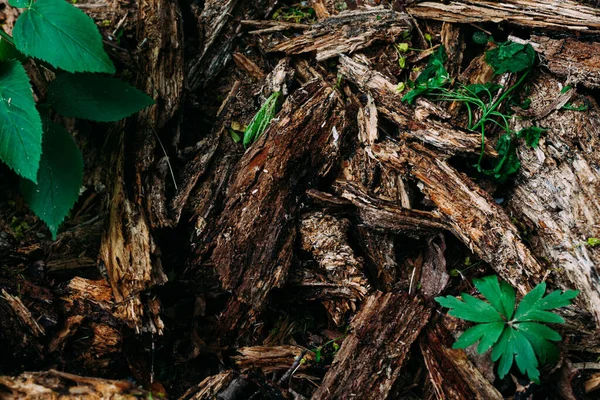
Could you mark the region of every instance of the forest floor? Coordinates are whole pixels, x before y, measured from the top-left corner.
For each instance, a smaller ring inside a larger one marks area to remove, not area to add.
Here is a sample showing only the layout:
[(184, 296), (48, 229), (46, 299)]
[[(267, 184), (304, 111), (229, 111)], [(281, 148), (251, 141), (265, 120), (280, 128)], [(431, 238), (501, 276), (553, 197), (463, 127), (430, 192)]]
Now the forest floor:
[[(154, 97), (157, 105), (121, 123), (109, 124), (64, 120), (85, 156), (85, 176), (80, 198), (55, 240), (22, 200), (18, 179), (2, 164), (0, 175), (0, 399), (128, 398), (216, 399), (595, 399), (600, 391), (600, 149), (600, 6), (593, 1), (438, 1), (118, 0), (79, 0), (74, 4), (95, 19), (120, 76)], [(550, 290), (579, 290), (575, 303), (557, 311), (566, 323), (549, 324), (561, 336), (555, 361), (539, 365), (540, 383), (533, 383), (516, 364), (502, 377), (490, 351), (478, 355), (475, 346), (454, 350), (453, 343), (472, 323), (451, 316), (434, 298), (465, 294), (483, 298), (476, 279), (494, 275), (514, 289), (518, 300), (544, 281)], [(2, 1), (0, 21), (9, 32), (18, 13)], [(36, 96), (45, 96), (45, 80), (39, 77), (32, 82)]]

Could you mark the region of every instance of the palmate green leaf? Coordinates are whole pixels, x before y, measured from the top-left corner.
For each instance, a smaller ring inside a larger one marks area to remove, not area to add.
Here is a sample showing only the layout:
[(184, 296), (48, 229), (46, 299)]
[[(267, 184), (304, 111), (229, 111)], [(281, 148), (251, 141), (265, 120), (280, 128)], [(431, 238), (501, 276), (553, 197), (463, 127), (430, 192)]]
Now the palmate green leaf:
[(560, 341), (561, 339), (560, 335), (552, 329), (544, 325), (533, 322), (526, 322), (522, 323), (514, 324), (515, 329), (519, 330), (532, 346), (541, 364), (550, 363), (557, 362), (559, 353), (558, 348), (549, 341)]
[(532, 346), (522, 334), (514, 329), (509, 328), (504, 330), (499, 341), (492, 347), (492, 361), (498, 361), (498, 376), (502, 379), (510, 370), (515, 360), (517, 366), (522, 373), (527, 375), (532, 381), (539, 384), (539, 378), (538, 361), (536, 357)]
[(580, 292), (573, 290), (568, 290), (564, 292), (556, 291), (552, 292), (543, 298), (546, 290), (546, 283), (542, 282), (526, 295), (522, 299), (513, 318), (518, 322), (536, 321), (552, 323), (564, 323), (564, 319), (558, 315), (546, 310), (567, 306), (571, 304), (571, 300), (575, 298)]
[(84, 74), (61, 74), (48, 86), (48, 101), (59, 114), (68, 117), (80, 118), (103, 122), (116, 121), (129, 116), (155, 103), (147, 94), (116, 78), (93, 75), (85, 72)]
[(39, 218), (46, 223), (52, 234), (53, 239), (56, 239), (56, 234), (60, 225), (77, 200), (82, 183), (83, 171), (83, 158), (73, 139), (66, 129), (60, 125), (47, 121), (45, 124), (42, 156), (36, 184), (27, 180), (22, 180), (21, 188), (24, 196), (30, 207)]
[(36, 109), (28, 77), (22, 65), (17, 60), (0, 62), (0, 159), (21, 176), (34, 182), (36, 181), (42, 147), (42, 128), (40, 116)]
[(481, 322), (485, 323), (492, 322), (500, 322), (504, 321), (501, 316), (490, 304), (476, 298), (465, 293), (461, 293), (462, 301), (453, 296), (441, 297), (436, 297), (435, 300), (441, 305), (450, 309), (449, 314), (452, 316), (474, 322)]
[(265, 102), (257, 113), (253, 118), (244, 132), (243, 141), (244, 148), (247, 148), (259, 138), (265, 131), (277, 113), (279, 103), (279, 99), (282, 94), (279, 90), (272, 94)]
[(520, 138), (525, 138), (526, 144), (531, 147), (535, 149), (538, 145), (541, 134), (548, 129), (546, 129), (536, 126), (530, 126), (532, 127), (524, 128), (515, 134)]
[(17, 49), (25, 55), (43, 60), (55, 67), (71, 72), (103, 72), (111, 74), (115, 72), (115, 67), (103, 49), (102, 38), (97, 27), (91, 18), (83, 12), (64, 0), (38, 0), (25, 10), (18, 18), (13, 30), (13, 37)]
[(503, 322), (493, 322), (476, 325), (466, 330), (458, 339), (453, 346), (454, 349), (460, 348), (464, 349), (479, 341), (480, 341), (477, 351), (480, 354), (485, 353), (491, 346), (497, 342), (505, 327), (505, 323)]
[(498, 283), (498, 276), (488, 276), (480, 279), (476, 279), (473, 281), (475, 286), (480, 292), (490, 303), (494, 308), (508, 320), (510, 320), (514, 312), (515, 300), (515, 290), (508, 283), (504, 282)]

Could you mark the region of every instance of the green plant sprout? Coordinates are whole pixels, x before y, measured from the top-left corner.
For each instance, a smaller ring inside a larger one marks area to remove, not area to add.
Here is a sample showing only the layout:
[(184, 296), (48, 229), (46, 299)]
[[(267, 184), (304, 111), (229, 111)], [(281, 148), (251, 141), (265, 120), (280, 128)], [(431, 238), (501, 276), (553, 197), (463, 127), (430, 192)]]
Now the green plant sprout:
[(546, 290), (546, 283), (542, 282), (524, 296), (515, 309), (516, 297), (514, 288), (504, 281), (499, 283), (497, 275), (473, 280), (474, 285), (487, 301), (483, 301), (465, 293), (461, 293), (462, 301), (455, 296), (438, 297), (434, 299), (442, 306), (450, 309), (449, 315), (469, 321), (479, 323), (464, 332), (452, 346), (456, 349), (464, 349), (479, 341), (477, 351), (480, 355), (492, 348), (491, 359), (498, 362), (497, 368), (500, 379), (505, 377), (515, 362), (521, 373), (526, 374), (533, 382), (540, 384), (538, 365), (556, 362), (559, 354), (558, 348), (551, 342), (561, 341), (561, 336), (555, 331), (542, 323), (565, 323), (564, 318), (547, 310), (568, 306), (580, 292), (575, 290), (553, 291), (544, 297)]
[[(155, 103), (150, 97), (121, 80), (98, 74), (114, 74), (115, 67), (103, 48), (102, 37), (94, 21), (82, 11), (63, 0), (8, 0), (11, 6), (25, 9), (17, 19), (11, 36), (0, 29), (0, 159), (21, 177), (22, 194), (32, 210), (48, 226), (54, 240), (60, 225), (78, 198), (83, 179), (83, 158), (72, 137), (63, 126), (52, 122), (52, 112), (68, 117), (81, 118), (101, 122), (116, 121), (131, 115)], [(48, 86), (46, 101), (36, 104), (28, 76), (22, 63), (31, 57), (38, 68), (43, 67), (57, 76)]]
[(271, 121), (274, 118), (278, 111), (279, 104), (279, 100), (282, 95), (281, 91), (277, 91), (272, 94), (265, 102), (253, 118), (244, 132), (243, 139), (243, 144), (246, 149), (252, 144), (265, 132)]
[[(486, 52), (486, 62), (493, 68), (496, 76), (507, 72), (517, 73), (523, 72), (515, 84), (505, 89), (502, 85), (491, 82), (483, 84), (458, 85), (456, 89), (450, 89), (445, 86), (452, 82), (443, 64), (448, 60), (443, 44), (430, 56), (427, 66), (414, 82), (412, 90), (402, 97), (402, 101), (412, 104), (417, 97), (425, 95), (437, 101), (446, 101), (463, 103), (467, 109), (468, 117), (467, 129), (479, 132), (481, 136), (481, 149), (479, 158), (476, 165), (478, 171), (494, 178), (500, 182), (504, 182), (507, 178), (518, 171), (520, 163), (516, 153), (515, 139), (525, 137), (528, 145), (536, 147), (539, 140), (539, 135), (544, 129), (537, 127), (530, 127), (518, 132), (511, 131), (509, 121), (510, 115), (499, 111), (500, 106), (507, 100), (515, 90), (522, 86), (533, 67), (535, 60), (535, 52), (529, 44), (523, 45), (511, 42), (500, 43), (497, 47)], [(491, 125), (500, 127), (505, 133), (499, 138), (496, 149), (499, 156), (492, 169), (484, 169), (482, 163), (485, 151), (486, 130)], [(475, 121), (476, 111), (480, 114), (479, 120)]]

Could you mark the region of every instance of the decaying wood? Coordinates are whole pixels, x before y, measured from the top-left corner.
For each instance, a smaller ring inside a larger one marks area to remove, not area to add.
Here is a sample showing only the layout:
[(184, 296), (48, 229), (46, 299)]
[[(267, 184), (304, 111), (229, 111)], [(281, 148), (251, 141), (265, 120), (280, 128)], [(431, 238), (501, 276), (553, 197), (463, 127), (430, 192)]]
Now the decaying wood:
[[(537, 123), (548, 129), (542, 136), (539, 147), (535, 150), (520, 147), (519, 155), (522, 165), (519, 176), (509, 203), (509, 207), (513, 215), (534, 227), (532, 244), (534, 252), (541, 258), (549, 260), (552, 264), (564, 270), (564, 274), (558, 273), (558, 281), (562, 286), (581, 290), (580, 299), (584, 299), (590, 312), (600, 321), (600, 281), (597, 268), (600, 263), (600, 250), (586, 245), (586, 240), (591, 237), (600, 237), (600, 204), (598, 200), (600, 193), (600, 175), (597, 167), (600, 163), (599, 142), (600, 111), (595, 101), (589, 97), (577, 96), (574, 101), (588, 105), (589, 109), (584, 112), (561, 110), (552, 112)], [(561, 93), (560, 82), (548, 75), (542, 74), (532, 81), (532, 104), (541, 109)]]
[(341, 54), (348, 54), (369, 46), (375, 42), (380, 41), (394, 43), (401, 34), (412, 30), (412, 24), (406, 15), (381, 8), (370, 8), (342, 12), (314, 25), (302, 35), (271, 47), (269, 50), (273, 52), (283, 52), (287, 54), (298, 54), (316, 52), (316, 61), (323, 61)]
[[(236, 364), (242, 372), (255, 368), (259, 368), (266, 374), (270, 374), (274, 372), (280, 372), (288, 370), (298, 358), (306, 357), (306, 360), (314, 360), (314, 354), (298, 346), (285, 345), (283, 346), (263, 346), (243, 347), (237, 350), (241, 354), (233, 357)], [(300, 364), (298, 370), (299, 371), (305, 370), (307, 364)]]
[[(430, 115), (420, 115), (416, 113), (408, 106), (401, 102), (401, 96), (396, 91), (396, 87), (381, 73), (371, 69), (357, 56), (351, 58), (344, 56), (340, 56), (339, 72), (362, 90), (369, 92), (373, 95), (378, 111), (400, 128), (400, 136), (426, 143), (442, 151), (440, 156), (464, 153), (479, 153), (481, 145), (481, 139), (479, 135), (459, 130), (444, 122), (426, 118)], [(496, 155), (495, 151), (491, 146), (486, 145), (486, 155)]]
[(547, 1), (531, 0), (506, 0), (501, 2), (473, 0), (461, 0), (444, 3), (429, 1), (416, 2), (405, 8), (412, 17), (464, 24), (470, 23), (487, 22), (499, 23), (504, 21), (530, 28), (542, 28), (558, 30), (567, 30), (589, 32), (600, 32), (600, 9), (583, 5), (577, 2), (569, 0), (551, 0)]
[(490, 196), (464, 175), (459, 173), (437, 154), (416, 143), (398, 145), (388, 141), (372, 146), (373, 153), (377, 159), (401, 171), (405, 170), (422, 183), (422, 191), (437, 207), (442, 216), (451, 227), (451, 231), (482, 259), (489, 263), (496, 272), (515, 287), (523, 294), (532, 289), (535, 283), (540, 281), (543, 275), (543, 269), (519, 237), (517, 230), (506, 213)]
[(421, 292), (424, 298), (430, 300), (441, 294), (449, 282), (450, 278), (446, 269), (446, 260), (444, 252), (446, 248), (445, 239), (442, 232), (427, 239), (427, 249), (424, 260), (420, 273)]
[[(219, 219), (218, 227), (220, 231), (210, 260), (217, 268), (224, 288), (232, 292), (235, 298), (255, 309), (261, 309), (270, 290), (283, 284), (291, 262), (292, 248), (296, 235), (295, 226), (295, 215), (298, 208), (298, 196), (303, 193), (309, 183), (328, 171), (336, 160), (345, 127), (344, 114), (337, 92), (330, 88), (321, 86), (317, 81), (306, 85), (286, 100), (277, 119), (243, 157), (237, 167), (238, 172), (230, 187), (224, 210)], [(244, 325), (251, 323), (250, 319), (244, 318)], [(236, 320), (243, 316), (237, 315)]]
[(429, 378), (434, 387), (437, 399), (446, 400), (470, 400), (474, 399), (483, 400), (500, 400), (504, 398), (470, 361), (463, 350), (456, 350), (451, 348), (454, 340), (451, 336), (441, 325), (438, 324), (429, 328), (420, 341), (420, 345), (427, 369), (429, 373)]
[(352, 249), (348, 244), (348, 232), (350, 228), (350, 222), (345, 219), (339, 219), (321, 212), (313, 212), (302, 216), (300, 224), (300, 238), (303, 250), (310, 252), (319, 265), (318, 270), (303, 275), (301, 280), (294, 282), (293, 290), (310, 289), (311, 293), (306, 299), (321, 299), (323, 304), (334, 324), (341, 327), (345, 322), (345, 318), (349, 311), (355, 311), (358, 303), (362, 301), (371, 289), (367, 279), (363, 273), (363, 260), (357, 257)]
[(231, 370), (208, 377), (198, 384), (187, 390), (185, 394), (179, 398), (182, 400), (210, 400), (217, 399), (217, 395), (224, 389), (228, 387), (235, 377), (235, 373)]
[(559, 76), (567, 78), (588, 88), (600, 88), (600, 43), (596, 42), (586, 42), (574, 39), (575, 38), (554, 39), (544, 36), (532, 35), (529, 42), (537, 52), (543, 56), (543, 64), (553, 73)]
[(98, 400), (119, 398), (124, 399), (147, 399), (150, 394), (145, 390), (138, 388), (134, 383), (127, 381), (119, 381), (79, 376), (53, 370), (45, 372), (28, 372), (16, 377), (10, 377), (4, 376), (0, 377), (0, 396), (6, 400), (32, 400), (36, 399), (63, 400), (77, 399), (86, 400)]
[(351, 332), (345, 339), (321, 385), (314, 395), (312, 399), (350, 398), (373, 399), (386, 399), (402, 368), (411, 346), (429, 319), (430, 310), (421, 305), (418, 300), (404, 294), (375, 292), (366, 299), (350, 326)]
[[(157, 104), (139, 113), (133, 140), (133, 159), (129, 158), (122, 132), (116, 128), (108, 179), (113, 185), (110, 191), (110, 208), (108, 225), (103, 235), (99, 258), (107, 272), (114, 295), (125, 321), (137, 331), (145, 330), (162, 333), (163, 324), (158, 314), (149, 307), (145, 310), (140, 297), (141, 292), (153, 286), (165, 283), (167, 279), (162, 270), (159, 251), (152, 236), (151, 229), (170, 225), (166, 204), (166, 186), (169, 161), (159, 137), (167, 123), (172, 119), (180, 104), (183, 87), (183, 61), (182, 28), (178, 3), (161, 0), (149, 0), (140, 7), (137, 14), (139, 29), (137, 33), (141, 39), (152, 42), (152, 47), (142, 51), (137, 55), (144, 58), (139, 80), (140, 88), (157, 99)], [(130, 167), (135, 169), (134, 189), (132, 194), (126, 188), (125, 169)]]
[(45, 335), (45, 331), (43, 327), (32, 317), (31, 313), (23, 303), (19, 297), (12, 296), (3, 289), (2, 288), (1, 294), (1, 298), (9, 304), (13, 311), (20, 321), (34, 336), (39, 337)]
[(391, 291), (397, 279), (397, 273), (398, 263), (396, 254), (395, 241), (394, 235), (378, 232), (361, 225), (359, 225), (356, 231), (358, 242), (366, 259), (366, 265), (370, 270), (371, 279), (375, 282), (374, 286), (379, 290), (385, 292)]
[(366, 226), (382, 231), (398, 234), (417, 235), (424, 232), (430, 233), (448, 229), (448, 226), (440, 218), (437, 214), (425, 211), (406, 209), (399, 207), (393, 202), (377, 199), (369, 196), (361, 186), (348, 181), (338, 180), (333, 185), (334, 190), (343, 198), (348, 199), (352, 204), (358, 208), (358, 215), (362, 223)]

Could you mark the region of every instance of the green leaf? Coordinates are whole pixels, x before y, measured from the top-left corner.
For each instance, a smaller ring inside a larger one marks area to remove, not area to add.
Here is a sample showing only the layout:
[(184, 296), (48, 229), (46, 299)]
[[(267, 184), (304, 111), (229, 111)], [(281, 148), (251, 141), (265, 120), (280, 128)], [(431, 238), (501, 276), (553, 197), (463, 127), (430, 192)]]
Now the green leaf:
[(259, 138), (265, 131), (277, 113), (278, 101), (282, 93), (278, 91), (273, 93), (265, 102), (258, 112), (253, 118), (244, 132), (243, 143), (244, 147), (247, 148)]
[(22, 65), (17, 61), (5, 61), (0, 64), (0, 159), (21, 176), (35, 182), (39, 165), (42, 143), (42, 132), (41, 119), (36, 109), (28, 77)]
[(503, 282), (499, 284), (497, 276), (488, 276), (481, 279), (476, 279), (473, 281), (475, 286), (497, 311), (504, 316), (506, 320), (510, 320), (514, 312), (515, 300), (515, 290), (510, 285), (503, 281)]
[(498, 339), (502, 333), (505, 327), (505, 322), (492, 322), (483, 324), (476, 325), (466, 330), (458, 339), (454, 344), (452, 348), (466, 348), (478, 341), (480, 341), (477, 351), (480, 354), (486, 352)]
[(521, 164), (516, 152), (516, 147), (512, 138), (508, 133), (501, 136), (498, 141), (496, 148), (499, 156), (495, 166), (492, 170), (483, 171), (485, 174), (493, 176), (499, 183), (504, 183), (508, 178), (519, 170)]
[(515, 134), (518, 137), (524, 137), (527, 145), (533, 148), (535, 148), (538, 146), (541, 135), (546, 129), (535, 126), (530, 126), (532, 127), (524, 128)]
[(27, 9), (18, 18), (13, 30), (13, 36), (17, 49), (26, 55), (43, 60), (54, 66), (70, 72), (103, 72), (111, 74), (115, 72), (115, 67), (103, 49), (102, 38), (94, 21), (82, 11), (63, 0), (38, 0)]
[(48, 101), (59, 114), (68, 117), (80, 118), (104, 122), (121, 120), (155, 103), (149, 96), (130, 85), (116, 78), (95, 75), (87, 73), (83, 74), (65, 74), (59, 75), (48, 87)]
[(61, 125), (48, 121), (45, 125), (43, 148), (43, 154), (41, 158), (37, 179), (37, 185), (27, 180), (22, 180), (21, 188), (24, 196), (30, 207), (39, 218), (46, 223), (52, 234), (53, 239), (56, 239), (56, 234), (60, 225), (77, 200), (82, 183), (83, 173), (83, 158), (72, 137)]
[(440, 297), (434, 299), (441, 305), (450, 309), (449, 314), (452, 316), (474, 322), (498, 322), (503, 321), (501, 316), (490, 304), (462, 292), (461, 296), (463, 300), (462, 302), (454, 296)]
[(516, 329), (520, 331), (523, 335), (531, 344), (542, 365), (548, 362), (552, 363), (557, 361), (559, 353), (557, 347), (549, 341), (560, 341), (561, 339), (560, 335), (552, 329), (544, 325), (533, 322), (523, 322), (514, 325)]
[(421, 95), (443, 88), (449, 80), (449, 75), (444, 65), (447, 59), (444, 46), (440, 44), (440, 47), (431, 55), (425, 68), (417, 78), (414, 83), (414, 87), (412, 90), (402, 97), (401, 101), (411, 104)]
[(533, 290), (523, 297), (515, 314), (514, 319), (519, 322), (534, 321), (553, 323), (564, 323), (564, 319), (558, 315), (546, 310), (567, 306), (571, 304), (571, 300), (575, 298), (580, 292), (573, 290), (568, 290), (564, 292), (558, 291), (552, 292), (543, 298), (546, 288), (546, 283), (542, 282), (536, 286)]
[(10, 6), (17, 8), (24, 8), (29, 7), (33, 0), (9, 0), (8, 2)]
[(15, 47), (15, 46), (3, 37), (0, 36), (0, 61), (17, 60), (21, 61), (25, 58)]
[(535, 61), (535, 51), (529, 43), (525, 45), (507, 41), (498, 45), (497, 47), (486, 52), (486, 61), (494, 70), (495, 74), (502, 74), (506, 72), (512, 72), (514, 73), (526, 70), (532, 67)]
[(531, 344), (522, 333), (516, 330), (513, 330), (514, 344), (514, 355), (517, 366), (522, 373), (527, 375), (529, 379), (538, 384), (540, 383), (539, 378), (539, 372), (538, 368), (539, 364), (534, 352), (534, 350)]

